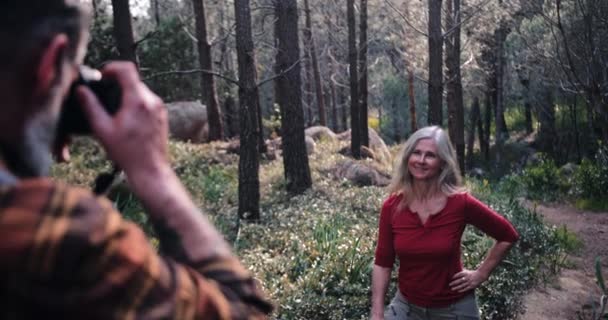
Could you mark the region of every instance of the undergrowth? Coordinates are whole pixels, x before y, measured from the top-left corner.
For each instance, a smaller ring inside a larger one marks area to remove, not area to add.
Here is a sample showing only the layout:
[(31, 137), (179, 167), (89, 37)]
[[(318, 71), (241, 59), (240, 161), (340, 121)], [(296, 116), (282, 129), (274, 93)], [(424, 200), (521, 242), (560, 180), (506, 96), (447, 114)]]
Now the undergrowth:
[[(282, 161), (263, 161), (260, 171), (261, 189), (261, 222), (254, 224), (237, 222), (237, 156), (224, 153), (219, 144), (193, 145), (172, 142), (170, 148), (172, 165), (194, 198), (234, 247), (239, 257), (261, 282), (265, 290), (277, 307), (272, 319), (368, 319), (370, 307), (370, 287), (379, 212), (382, 202), (387, 195), (384, 189), (376, 187), (355, 187), (346, 181), (335, 181), (330, 173), (335, 164), (345, 158), (337, 153), (341, 143), (324, 142), (318, 144), (316, 152), (309, 158), (314, 187), (300, 196), (289, 197), (284, 190)], [(563, 261), (565, 234), (544, 225), (539, 215), (520, 206), (506, 190), (499, 194), (486, 183), (473, 181), (468, 185), (474, 194), (512, 221), (521, 236), (505, 260), (492, 275), (491, 279), (477, 290), (479, 303), (484, 319), (511, 319), (516, 317), (523, 292), (556, 271)], [(72, 163), (56, 165), (53, 169), (54, 176), (82, 186), (88, 186), (99, 171), (107, 171), (111, 166), (97, 146), (87, 139), (76, 141)], [(467, 229), (463, 241), (463, 261), (466, 267), (474, 269), (481, 261), (494, 242), (474, 229)], [(140, 205), (134, 197), (127, 192), (114, 197), (114, 201), (126, 217), (150, 230)], [(395, 291), (396, 275), (394, 271), (386, 303)]]

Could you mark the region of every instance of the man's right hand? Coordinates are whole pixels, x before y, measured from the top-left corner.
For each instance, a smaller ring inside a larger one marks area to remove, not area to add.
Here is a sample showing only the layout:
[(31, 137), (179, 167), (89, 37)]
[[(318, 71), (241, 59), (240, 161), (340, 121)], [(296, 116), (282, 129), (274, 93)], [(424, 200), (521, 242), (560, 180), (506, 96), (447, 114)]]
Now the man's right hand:
[(130, 176), (150, 173), (168, 167), (167, 152), (168, 129), (167, 112), (161, 99), (147, 88), (147, 87), (140, 79), (134, 63), (128, 62), (113, 62), (106, 65), (102, 70), (102, 77), (116, 80), (122, 88), (122, 93), (121, 105), (117, 113), (113, 116), (107, 113), (93, 92), (85, 86), (78, 88), (79, 99), (84, 108), (94, 134), (99, 140), (107, 152), (110, 158)]

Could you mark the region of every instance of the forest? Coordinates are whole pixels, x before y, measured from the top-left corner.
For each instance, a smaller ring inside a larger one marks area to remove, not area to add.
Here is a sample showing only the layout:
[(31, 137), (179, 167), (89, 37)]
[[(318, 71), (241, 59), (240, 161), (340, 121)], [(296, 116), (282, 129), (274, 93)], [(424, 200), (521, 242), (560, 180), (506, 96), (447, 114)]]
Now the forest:
[[(521, 236), (506, 258), (477, 293), (483, 319), (608, 319), (607, 293), (602, 273), (608, 266), (608, 88), (608, 0), (419, 0), (80, 0), (90, 8), (93, 22), (85, 64), (98, 69), (111, 60), (134, 61), (144, 82), (165, 101), (169, 112), (172, 165), (198, 204), (207, 213), (276, 305), (272, 319), (369, 319), (371, 274), (380, 212), (400, 144), (418, 129), (433, 124), (447, 129), (469, 191), (511, 221)], [(74, 140), (71, 163), (54, 165), (53, 176), (90, 187), (99, 173), (113, 170), (100, 147), (87, 137)], [(118, 181), (107, 194), (124, 216), (143, 226), (153, 244), (157, 241), (141, 206), (124, 181)], [(479, 231), (467, 228), (463, 240), (463, 261), (466, 267), (477, 266), (493, 243)], [(565, 277), (577, 282), (577, 291), (564, 286)]]

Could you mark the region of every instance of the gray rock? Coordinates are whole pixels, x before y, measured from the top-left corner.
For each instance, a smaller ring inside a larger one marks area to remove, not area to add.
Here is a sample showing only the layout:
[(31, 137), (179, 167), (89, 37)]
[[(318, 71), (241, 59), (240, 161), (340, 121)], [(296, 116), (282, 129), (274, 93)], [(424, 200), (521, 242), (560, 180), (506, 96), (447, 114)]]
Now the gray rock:
[(169, 128), (170, 137), (176, 140), (183, 141), (189, 141), (195, 143), (203, 143), (208, 141), (208, 122), (206, 106), (197, 101), (182, 101), (180, 102), (167, 103), (166, 106), (168, 112)]

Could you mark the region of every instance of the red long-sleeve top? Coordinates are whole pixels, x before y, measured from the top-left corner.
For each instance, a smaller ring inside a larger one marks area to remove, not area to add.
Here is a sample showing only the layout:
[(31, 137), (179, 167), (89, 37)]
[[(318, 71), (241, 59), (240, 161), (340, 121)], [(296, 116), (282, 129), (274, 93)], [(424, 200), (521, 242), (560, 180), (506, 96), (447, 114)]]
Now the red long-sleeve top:
[(467, 224), (471, 224), (498, 241), (514, 242), (520, 237), (510, 222), (468, 193), (449, 196), (445, 208), (438, 213), (430, 216), (423, 225), (417, 213), (413, 212), (407, 207), (398, 209), (403, 195), (392, 195), (384, 202), (379, 222), (379, 232), (375, 258), (375, 265), (392, 269), (396, 255), (399, 259), (398, 288), (407, 300), (419, 306), (432, 308), (445, 307), (457, 301), (470, 292), (460, 293), (449, 288), (453, 275), (463, 270), (461, 258), (461, 237)]

